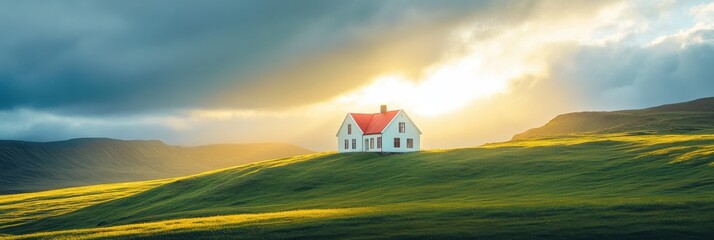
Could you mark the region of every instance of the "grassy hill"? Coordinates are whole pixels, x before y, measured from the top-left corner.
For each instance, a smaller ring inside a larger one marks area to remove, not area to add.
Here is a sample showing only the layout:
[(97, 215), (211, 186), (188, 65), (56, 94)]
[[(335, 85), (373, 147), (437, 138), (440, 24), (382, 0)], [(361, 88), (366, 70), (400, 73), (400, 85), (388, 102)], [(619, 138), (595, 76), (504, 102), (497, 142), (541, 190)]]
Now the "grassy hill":
[[(393, 155), (382, 155), (375, 153), (322, 153), (270, 160), (183, 177), (150, 181), (100, 185), (0, 196), (0, 238), (14, 239), (61, 238), (98, 239), (165, 239), (188, 238), (271, 239), (366, 239), (684, 239), (709, 239), (714, 233), (714, 124), (710, 124), (711, 98), (690, 102), (647, 109), (604, 113), (580, 113), (560, 116), (544, 127), (510, 141), (471, 148), (439, 150)], [(219, 157), (226, 153), (200, 154), (212, 158)]]
[(310, 153), (311, 151), (289, 144), (253, 144), (213, 145), (194, 147), (184, 147), (170, 146), (158, 141), (130, 141), (100, 138), (87, 138), (44, 143), (16, 141), (0, 141), (0, 179), (0, 194), (45, 190), (56, 188), (118, 182), (135, 181), (183, 176), (262, 160)]
[(528, 139), (462, 149), (454, 149), (385, 156), (371, 153), (339, 154), (316, 154), (267, 161), (185, 177), (158, 181), (94, 186), (35, 193), (0, 196), (0, 232), (13, 239), (73, 237), (90, 238), (157, 238), (196, 237), (260, 239), (281, 238), (480, 238), (546, 239), (561, 238), (574, 239), (632, 238), (705, 239), (714, 233), (714, 134), (665, 135), (593, 134), (546, 139)]
[(608, 112), (582, 112), (559, 115), (542, 127), (529, 130), (523, 133), (517, 134), (512, 139), (538, 138), (562, 136), (570, 134), (593, 133), (603, 133), (636, 132), (642, 134), (649, 134), (656, 133), (660, 134), (707, 133), (714, 133), (714, 96), (683, 103), (671, 104), (645, 109)]

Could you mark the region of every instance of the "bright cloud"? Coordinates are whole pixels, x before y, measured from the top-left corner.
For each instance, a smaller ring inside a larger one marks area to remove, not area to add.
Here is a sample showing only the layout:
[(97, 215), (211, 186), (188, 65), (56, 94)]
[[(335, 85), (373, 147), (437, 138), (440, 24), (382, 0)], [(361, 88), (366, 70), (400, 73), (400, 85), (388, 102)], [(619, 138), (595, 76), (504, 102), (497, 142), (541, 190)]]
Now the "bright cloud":
[(711, 26), (714, 22), (714, 3), (705, 3), (692, 7), (690, 11), (692, 15), (694, 15), (695, 18), (698, 23)]
[[(512, 134), (543, 123), (558, 113), (582, 110), (604, 110), (641, 107), (713, 95), (711, 62), (714, 55), (714, 3), (707, 1), (646, 0), (576, 1), (409, 1), (405, 2), (342, 1), (286, 3), (262, 0), (219, 3), (177, 3), (173, 11), (156, 11), (162, 5), (139, 7), (119, 1), (76, 5), (64, 3), (49, 5), (16, 3), (0, 8), (2, 22), (23, 23), (0, 26), (12, 38), (1, 42), (0, 71), (0, 139), (51, 140), (91, 136), (156, 139), (182, 144), (273, 141), (293, 143), (320, 151), (332, 149), (335, 126), (347, 112), (375, 112), (380, 104), (407, 110), (425, 133), (425, 147), (469, 146), (489, 141), (505, 140)], [(26, 13), (41, 12), (45, 18)]]
[(627, 15), (633, 6), (626, 3), (616, 3), (588, 16), (572, 16), (568, 18), (546, 18), (527, 21), (519, 25), (494, 30), (498, 33), (491, 37), (479, 38), (484, 31), (494, 31), (490, 28), (465, 26), (454, 30), (454, 39), (458, 39), (451, 52), (456, 52), (461, 54), (450, 54), (446, 59), (427, 68), (418, 79), (410, 79), (398, 74), (388, 73), (376, 77), (371, 84), (335, 99), (339, 103), (352, 105), (352, 109), (360, 109), (381, 104), (388, 104), (411, 110), (415, 113), (423, 115), (436, 115), (459, 110), (471, 102), (489, 98), (495, 95), (507, 92), (510, 81), (527, 76), (534, 78), (541, 78), (546, 75), (549, 53), (545, 51), (551, 44), (563, 42), (574, 42), (585, 45), (602, 44), (608, 41), (616, 41), (631, 32), (638, 31), (635, 23)]

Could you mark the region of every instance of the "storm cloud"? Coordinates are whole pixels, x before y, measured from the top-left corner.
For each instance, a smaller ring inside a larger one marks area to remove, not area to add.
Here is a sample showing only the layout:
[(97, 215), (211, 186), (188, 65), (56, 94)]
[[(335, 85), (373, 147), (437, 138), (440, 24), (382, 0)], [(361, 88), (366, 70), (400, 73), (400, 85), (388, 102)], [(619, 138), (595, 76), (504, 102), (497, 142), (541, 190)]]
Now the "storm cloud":
[(572, 98), (593, 109), (610, 110), (628, 108), (639, 108), (714, 96), (714, 70), (711, 66), (714, 61), (714, 28), (707, 27), (686, 32), (664, 38), (657, 42), (646, 46), (638, 46), (614, 44), (608, 44), (601, 46), (561, 46), (562, 55), (552, 61), (549, 80), (566, 87), (564, 91), (577, 96)]
[[(5, 3), (0, 11), (0, 53), (0, 109), (29, 108), (68, 114), (115, 114), (189, 108), (285, 108), (327, 99), (366, 83), (379, 73), (393, 71), (414, 74), (442, 57), (455, 27), (466, 23), (488, 21), (503, 27), (540, 16), (543, 9), (559, 7), (551, 1), (262, 1), (212, 1), (199, 4), (193, 1), (88, 1), (56, 2), (25, 1)], [(599, 3), (584, 1), (561, 6), (576, 12)]]
[[(373, 85), (380, 76), (397, 73), (406, 81), (398, 84), (434, 94), (412, 94), (413, 99), (476, 92), (486, 85), (468, 84), (435, 89), (444, 79), (429, 78), (429, 71), (463, 59), (479, 59), (481, 80), (500, 77), (508, 88), (488, 97), (461, 96), (463, 103), (449, 105), (453, 111), (438, 117), (413, 116), (425, 133), (425, 147), (469, 146), (485, 142), (509, 139), (512, 134), (541, 124), (557, 114), (569, 111), (606, 110), (645, 107), (714, 95), (714, 27), (714, 4), (703, 1), (558, 1), (552, 0), (350, 1), (325, 1), (221, 0), (202, 2), (184, 0), (112, 1), (19, 1), (2, 3), (0, 14), (0, 139), (55, 140), (77, 137), (111, 137), (131, 139), (159, 139), (178, 144), (273, 141), (289, 142), (319, 150), (332, 148), (333, 127), (347, 111), (372, 111), (373, 106), (335, 106), (335, 99), (349, 95), (360, 101), (360, 91)], [(446, 124), (456, 126), (464, 119), (473, 123), (463, 128), (441, 129)], [(446, 83), (463, 83), (471, 80), (463, 75), (461, 80)], [(406, 106), (393, 106), (416, 112)]]

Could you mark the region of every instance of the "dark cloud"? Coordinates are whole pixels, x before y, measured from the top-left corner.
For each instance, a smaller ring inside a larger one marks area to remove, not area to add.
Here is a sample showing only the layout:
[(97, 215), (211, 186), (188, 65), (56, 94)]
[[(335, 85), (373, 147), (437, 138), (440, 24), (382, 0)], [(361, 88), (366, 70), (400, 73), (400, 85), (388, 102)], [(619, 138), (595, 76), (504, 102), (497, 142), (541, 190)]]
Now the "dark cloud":
[[(58, 140), (76, 137), (100, 137), (161, 139), (170, 143), (191, 144), (222, 142), (283, 141), (322, 150), (333, 149), (334, 126), (346, 109), (333, 116), (305, 117), (238, 117), (230, 120), (190, 119), (190, 109), (254, 109), (278, 112), (284, 108), (323, 101), (365, 85), (377, 75), (398, 72), (416, 80), (426, 67), (444, 60), (449, 51), (455, 50), (452, 31), (464, 26), (477, 28), (471, 36), (475, 42), (492, 40), (530, 22), (556, 24), (573, 20), (590, 18), (611, 1), (500, 0), (482, 1), (274, 1), (270, 0), (222, 1), (113, 1), (23, 2), (2, 3), (0, 14), (0, 138), (35, 140)], [(709, 66), (714, 60), (713, 30), (702, 29), (682, 36), (673, 36), (657, 44), (645, 46), (634, 45), (626, 39), (599, 46), (557, 42), (542, 48), (544, 54), (555, 56), (542, 64), (549, 66), (549, 76), (523, 76), (510, 82), (510, 91), (488, 100), (472, 102), (461, 111), (437, 118), (414, 116), (428, 135), (426, 144), (433, 147), (470, 146), (484, 142), (509, 139), (512, 134), (544, 123), (556, 114), (572, 111), (638, 108), (714, 95), (714, 69)], [(463, 118), (475, 122), (464, 129), (443, 127), (463, 125)], [(637, 36), (635, 31), (624, 38), (650, 39), (650, 35)]]
[(629, 46), (621, 44), (609, 44), (602, 46), (559, 46), (564, 53), (552, 62), (549, 81), (553, 81), (564, 88), (573, 99), (592, 109), (616, 109), (644, 107), (662, 104), (692, 100), (698, 98), (714, 96), (714, 68), (710, 67), (714, 59), (714, 29), (702, 29), (685, 35), (670, 37), (661, 42), (647, 46)]
[[(301, 59), (317, 56), (328, 59), (330, 49), (352, 45), (349, 34), (358, 26), (376, 21), (382, 7), (377, 2), (365, 1), (354, 2), (332, 1), (213, 1), (201, 4), (191, 1), (152, 1), (138, 2), (116, 1), (78, 1), (64, 4), (23, 2), (4, 4), (0, 12), (0, 30), (4, 36), (0, 48), (0, 109), (23, 107), (85, 113), (118, 112), (148, 110), (163, 108), (211, 107), (211, 97), (221, 90), (230, 89), (229, 94), (239, 96), (227, 104), (231, 107), (261, 107), (261, 104), (251, 102), (249, 97), (253, 91), (250, 87), (264, 80), (280, 89), (284, 86), (289, 89), (306, 89), (300, 82), (280, 76), (275, 82), (264, 77), (289, 65), (293, 68), (311, 68), (316, 72), (326, 67), (306, 64)], [(260, 94), (275, 95), (284, 91), (267, 91)], [(371, 34), (367, 28), (365, 34)]]
[(472, 21), (488, 20), (492, 24), (509, 24), (540, 16), (542, 8), (589, 9), (593, 3), (580, 1), (561, 6), (550, 1), (230, 1), (176, 1), (97, 1), (47, 2), (22, 1), (4, 4), (0, 11), (0, 54), (0, 109), (27, 108), (72, 115), (117, 114), (192, 108), (279, 108), (315, 102), (338, 95), (368, 81), (377, 74), (392, 71), (414, 74), (442, 57), (454, 27)]
[(100, 112), (126, 111), (134, 108), (179, 107), (197, 104), (213, 91), (233, 83), (217, 77), (228, 71), (245, 72), (268, 67), (266, 63), (276, 61), (283, 45), (305, 24), (318, 18), (321, 12), (334, 7), (329, 2), (312, 6), (292, 6), (297, 2), (273, 3), (262, 1), (215, 1), (208, 4), (195, 5), (188, 1), (114, 2), (87, 2), (47, 6), (20, 3), (3, 7), (2, 11), (14, 13), (6, 15), (1, 31), (11, 39), (0, 44), (4, 66), (0, 70), (2, 85), (0, 107), (56, 108), (80, 111)]

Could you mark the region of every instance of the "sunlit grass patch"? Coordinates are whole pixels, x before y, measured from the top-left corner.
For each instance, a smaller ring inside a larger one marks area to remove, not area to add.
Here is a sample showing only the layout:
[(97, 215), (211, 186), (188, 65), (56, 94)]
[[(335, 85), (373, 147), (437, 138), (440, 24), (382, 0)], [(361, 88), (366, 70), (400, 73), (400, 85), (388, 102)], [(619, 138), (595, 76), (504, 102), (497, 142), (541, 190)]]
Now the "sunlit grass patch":
[[(651, 156), (655, 156), (666, 157), (670, 159), (669, 163), (680, 163), (682, 162), (710, 157), (714, 155), (714, 140), (707, 137), (701, 137), (703, 136), (695, 137), (684, 139), (687, 139), (679, 142), (675, 141), (664, 143), (658, 141), (657, 143), (648, 145), (649, 146), (654, 146), (658, 144), (667, 145), (667, 147), (649, 151), (642, 152), (637, 158), (643, 158)], [(691, 141), (689, 144), (683, 144), (683, 142)]]
[(264, 222), (267, 224), (287, 224), (296, 223), (311, 219), (327, 219), (359, 215), (367, 212), (376, 211), (373, 209), (364, 207), (364, 208), (322, 209), (299, 210), (278, 212), (251, 214), (241, 214), (221, 216), (179, 219), (172, 220), (107, 227), (49, 232), (43, 232), (12, 237), (9, 239), (27, 239), (42, 238), (65, 239), (86, 239), (103, 238), (126, 237), (136, 237), (147, 236), (169, 232), (174, 233), (178, 233), (188, 231), (198, 231), (214, 229), (231, 226), (238, 226), (246, 224), (254, 224)]
[(713, 155), (714, 155), (714, 145), (709, 145), (707, 146), (702, 146), (698, 147), (698, 149), (691, 151), (689, 151), (680, 155), (672, 161), (669, 163), (677, 163), (686, 161), (691, 160), (696, 158), (709, 157)]
[[(699, 238), (706, 236), (706, 229), (699, 233), (695, 229), (709, 227), (711, 218), (705, 214), (691, 212), (698, 210), (707, 211), (713, 209), (714, 205), (705, 201), (690, 201), (679, 199), (622, 199), (602, 201), (587, 200), (581, 201), (544, 201), (529, 203), (511, 203), (503, 202), (498, 205), (478, 205), (461, 203), (429, 204), (400, 204), (361, 208), (333, 209), (318, 209), (180, 219), (106, 227), (45, 232), (14, 236), (9, 239), (29, 239), (40, 238), (63, 239), (131, 239), (135, 238), (162, 239), (279, 239), (283, 238), (334, 239), (363, 239), (386, 238), (392, 239), (441, 238), (473, 239), (477, 238), (498, 239), (531, 239), (534, 232), (546, 239), (563, 237), (593, 239), (615, 238), (636, 234), (645, 238), (657, 237), (670, 239)], [(682, 226), (672, 229), (676, 225)]]
[(33, 220), (59, 215), (99, 203), (133, 195), (166, 183), (172, 181), (172, 179), (137, 182), (108, 184), (60, 189), (34, 193), (27, 193), (7, 195), (0, 195), (0, 229)]
[(261, 165), (267, 167), (273, 168), (274, 167), (280, 167), (285, 166), (291, 164), (297, 163), (314, 159), (314, 158), (327, 156), (335, 154), (337, 154), (333, 152), (323, 152), (321, 153), (302, 155), (288, 158), (275, 160), (260, 162)]
[(317, 157), (325, 156), (335, 154), (334, 152), (320, 152), (322, 153), (317, 153), (301, 155), (290, 157), (273, 159), (255, 162), (234, 167), (227, 168), (208, 171), (201, 173), (188, 176), (189, 177), (198, 177), (210, 175), (221, 172), (235, 170), (240, 170), (259, 167), (259, 168), (270, 167), (276, 167), (283, 166), (313, 159)]
[(486, 144), (480, 148), (518, 147), (537, 147), (560, 146), (567, 146), (587, 143), (607, 141), (612, 141), (634, 143), (643, 146), (650, 146), (658, 144), (671, 144), (690, 141), (714, 141), (714, 134), (685, 134), (655, 135), (633, 135), (625, 133), (619, 133), (615, 134), (585, 134), (571, 135), (560, 137), (536, 139), (527, 139), (496, 143)]
[(687, 152), (698, 148), (695, 146), (672, 146), (674, 147), (669, 147), (653, 151), (648, 152), (642, 155), (641, 157), (647, 156), (666, 155), (680, 154), (683, 152)]

